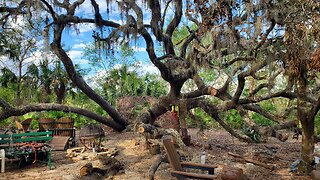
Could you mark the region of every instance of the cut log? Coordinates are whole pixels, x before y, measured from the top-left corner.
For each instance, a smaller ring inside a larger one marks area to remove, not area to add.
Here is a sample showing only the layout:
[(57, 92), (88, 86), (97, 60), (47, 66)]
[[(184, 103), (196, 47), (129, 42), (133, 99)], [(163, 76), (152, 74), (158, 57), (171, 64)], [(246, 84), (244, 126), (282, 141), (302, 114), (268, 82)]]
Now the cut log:
[(243, 178), (243, 170), (239, 168), (228, 166), (224, 166), (221, 172), (221, 179), (224, 180), (242, 180)]
[(94, 173), (98, 173), (102, 175), (108, 174), (108, 176), (112, 176), (116, 174), (121, 170), (123, 169), (123, 166), (117, 159), (109, 157), (105, 156), (107, 157), (103, 157), (99, 158), (99, 159), (102, 165), (103, 163), (103, 168), (94, 167), (93, 168), (92, 163), (88, 163), (81, 167), (80, 170), (80, 175), (81, 177), (90, 175)]
[(80, 168), (80, 175), (81, 177), (86, 176), (92, 174), (93, 170), (93, 168), (92, 163), (88, 163), (86, 164)]
[(143, 135), (148, 139), (150, 138), (155, 139), (160, 138), (162, 137), (164, 133), (162, 129), (160, 128), (156, 128), (158, 127), (148, 124), (142, 124), (140, 125), (139, 126), (137, 132)]
[(156, 160), (152, 165), (149, 170), (148, 175), (149, 173), (149, 180), (154, 180), (154, 176), (156, 171), (162, 162), (165, 160), (166, 156), (165, 154), (161, 154), (163, 155), (159, 155)]
[(263, 167), (267, 169), (273, 170), (276, 168), (274, 167), (276, 166), (267, 164), (254, 160), (252, 160), (252, 159), (241, 156), (241, 155), (229, 152), (228, 153), (228, 154), (234, 157), (236, 157), (244, 160), (245, 161), (253, 164), (256, 165)]

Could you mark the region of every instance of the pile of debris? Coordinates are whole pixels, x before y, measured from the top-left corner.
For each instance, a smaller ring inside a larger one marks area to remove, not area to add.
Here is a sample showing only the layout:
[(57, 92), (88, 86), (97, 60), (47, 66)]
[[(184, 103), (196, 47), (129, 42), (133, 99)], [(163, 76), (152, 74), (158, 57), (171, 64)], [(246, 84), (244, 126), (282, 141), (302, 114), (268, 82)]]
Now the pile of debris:
[(94, 160), (98, 159), (103, 156), (112, 157), (116, 156), (118, 152), (119, 151), (115, 148), (110, 148), (100, 147), (96, 149), (90, 150), (88, 150), (84, 147), (75, 147), (77, 148), (68, 149), (67, 152), (67, 157), (69, 157), (76, 161), (88, 159), (89, 160)]

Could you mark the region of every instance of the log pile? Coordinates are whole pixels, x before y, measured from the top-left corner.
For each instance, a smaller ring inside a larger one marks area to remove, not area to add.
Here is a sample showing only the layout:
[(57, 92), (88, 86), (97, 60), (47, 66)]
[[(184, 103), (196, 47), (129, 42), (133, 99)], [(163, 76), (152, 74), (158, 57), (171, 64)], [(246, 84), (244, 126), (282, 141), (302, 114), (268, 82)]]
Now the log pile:
[(77, 148), (68, 149), (67, 152), (67, 157), (71, 158), (76, 161), (88, 159), (89, 160), (93, 160), (102, 157), (106, 156), (109, 157), (114, 157), (118, 152), (119, 151), (115, 148), (106, 148), (102, 147), (94, 151), (90, 150), (86, 150), (86, 148), (84, 147), (75, 147)]

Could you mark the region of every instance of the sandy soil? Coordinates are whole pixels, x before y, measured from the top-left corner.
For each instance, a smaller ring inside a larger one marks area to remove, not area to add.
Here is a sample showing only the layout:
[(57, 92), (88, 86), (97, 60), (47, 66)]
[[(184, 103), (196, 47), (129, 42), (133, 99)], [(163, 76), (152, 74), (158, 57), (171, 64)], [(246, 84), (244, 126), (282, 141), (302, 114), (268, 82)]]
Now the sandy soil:
[[(197, 135), (196, 129), (189, 129), (191, 136), (193, 145), (188, 148), (193, 155), (192, 161), (199, 162), (199, 156), (200, 152), (205, 151), (207, 156), (206, 163), (218, 165), (217, 174), (225, 164), (226, 165), (242, 168), (244, 171), (245, 179), (256, 180), (256, 179), (281, 180), (287, 180), (292, 179), (299, 180), (310, 179), (310, 177), (300, 175), (289, 172), (289, 167), (294, 161), (298, 159), (300, 151), (300, 139), (296, 140), (291, 138), (285, 142), (280, 142), (278, 139), (270, 138), (268, 144), (254, 144), (250, 145), (243, 143), (232, 137), (227, 132), (220, 130), (211, 130), (205, 131), (205, 135)], [(150, 167), (154, 162), (158, 155), (150, 155), (149, 151), (145, 150), (143, 146), (132, 143), (132, 139), (139, 139), (140, 137), (130, 131), (123, 133), (111, 133), (107, 134), (104, 144), (105, 147), (115, 147), (119, 150), (119, 154), (115, 158), (124, 164), (124, 172), (111, 177), (103, 177), (99, 176), (82, 178), (83, 179), (92, 179), (143, 180), (148, 179), (148, 171)], [(7, 163), (6, 173), (0, 174), (0, 180), (5, 179), (33, 180), (42, 179), (58, 179), (70, 180), (81, 179), (79, 173), (79, 168), (90, 160), (81, 160), (75, 161), (66, 157), (66, 152), (62, 151), (54, 151), (52, 156), (55, 168), (49, 171), (44, 163), (36, 163), (23, 168), (17, 168), (14, 163)], [(271, 171), (262, 167), (247, 163), (229, 155), (228, 152), (236, 153), (249, 158), (268, 164), (275, 166), (275, 170)], [(155, 175), (155, 179), (159, 180), (166, 179), (175, 179), (169, 175), (171, 169), (169, 163), (162, 163), (159, 167)], [(95, 166), (99, 166), (98, 160), (90, 161)]]

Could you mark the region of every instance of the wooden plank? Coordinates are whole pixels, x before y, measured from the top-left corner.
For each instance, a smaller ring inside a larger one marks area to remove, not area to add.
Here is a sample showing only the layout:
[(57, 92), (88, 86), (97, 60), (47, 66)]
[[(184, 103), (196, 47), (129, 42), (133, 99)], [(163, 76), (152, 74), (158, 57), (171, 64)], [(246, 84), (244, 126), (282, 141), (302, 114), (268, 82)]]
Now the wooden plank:
[(52, 146), (54, 150), (66, 150), (66, 146), (68, 142), (69, 138), (70, 137), (62, 136), (54, 136), (51, 141), (49, 145)]
[(163, 143), (165, 147), (166, 151), (167, 152), (169, 161), (173, 169), (177, 171), (181, 171), (183, 170), (181, 165), (180, 163), (180, 159), (174, 146), (172, 141), (172, 137), (167, 135), (165, 136), (163, 136)]
[(172, 171), (171, 174), (172, 176), (180, 178), (184, 178), (199, 179), (205, 179), (210, 180), (217, 179), (218, 177), (217, 175), (213, 175), (205, 174), (194, 173), (179, 171)]
[(195, 163), (185, 162), (181, 162), (182, 167), (185, 168), (190, 168), (204, 170), (210, 171), (213, 175), (214, 173), (214, 169), (218, 167), (217, 165), (201, 164)]

